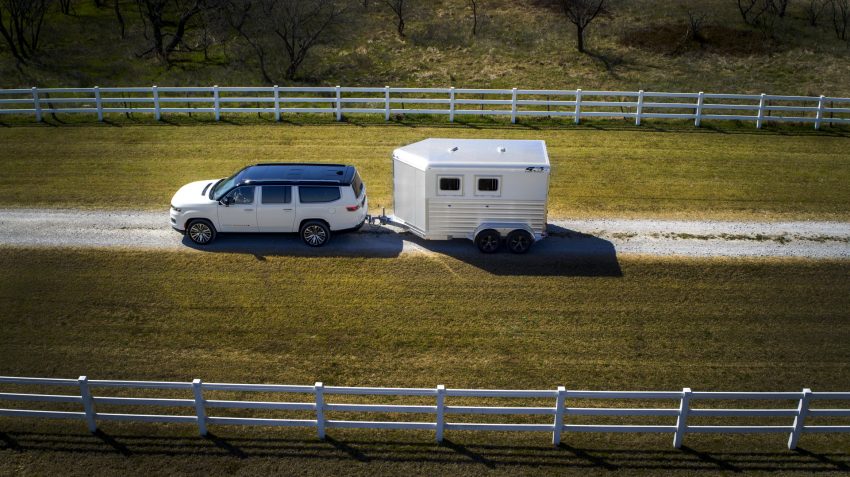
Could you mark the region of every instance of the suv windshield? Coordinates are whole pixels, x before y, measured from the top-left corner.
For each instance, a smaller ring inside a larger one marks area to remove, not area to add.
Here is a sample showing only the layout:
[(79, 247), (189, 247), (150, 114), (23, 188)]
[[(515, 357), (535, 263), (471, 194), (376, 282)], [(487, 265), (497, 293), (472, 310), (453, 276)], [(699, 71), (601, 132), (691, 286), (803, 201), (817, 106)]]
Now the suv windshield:
[(225, 179), (218, 181), (215, 186), (211, 189), (210, 194), (210, 198), (214, 200), (220, 200), (223, 195), (232, 188), (235, 182), (236, 178), (240, 171)]

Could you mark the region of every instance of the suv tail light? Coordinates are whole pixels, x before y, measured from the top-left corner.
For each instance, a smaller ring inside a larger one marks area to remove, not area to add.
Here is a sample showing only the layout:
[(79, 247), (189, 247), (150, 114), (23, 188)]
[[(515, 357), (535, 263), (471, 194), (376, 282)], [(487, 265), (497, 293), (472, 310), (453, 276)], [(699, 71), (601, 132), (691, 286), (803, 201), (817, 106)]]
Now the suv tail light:
[(347, 210), (352, 212), (356, 211), (360, 209), (360, 205), (358, 203), (357, 205), (351, 206), (346, 206), (346, 208)]

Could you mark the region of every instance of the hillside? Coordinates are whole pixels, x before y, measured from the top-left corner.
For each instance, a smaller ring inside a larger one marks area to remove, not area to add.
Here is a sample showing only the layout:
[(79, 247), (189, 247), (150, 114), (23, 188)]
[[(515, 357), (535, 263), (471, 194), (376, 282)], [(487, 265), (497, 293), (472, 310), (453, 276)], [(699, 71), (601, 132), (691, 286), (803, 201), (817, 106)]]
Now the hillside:
[[(777, 94), (821, 94), (850, 96), (850, 42), (837, 39), (827, 11), (821, 15), (818, 27), (809, 26), (803, 8), (807, 2), (791, 0), (788, 13), (769, 30), (745, 26), (732, 0), (707, 0), (686, 8), (685, 3), (654, 0), (617, 1), (610, 3), (610, 14), (591, 23), (587, 36), (587, 55), (575, 51), (575, 27), (558, 11), (540, 5), (540, 1), (478, 0), (478, 32), (472, 36), (472, 10), (466, 0), (436, 0), (414, 2), (406, 20), (406, 38), (399, 38), (392, 13), (383, 2), (353, 2), (344, 20), (326, 42), (313, 48), (292, 82), (273, 74), (271, 79), (278, 84), (432, 86), (560, 88), (734, 92), (767, 92)], [(212, 12), (190, 23), (184, 47), (172, 54), (168, 64), (149, 56), (139, 56), (150, 43), (135, 2), (120, 0), (119, 6), (126, 23), (126, 36), (122, 40), (111, 1), (98, 8), (91, 1), (74, 1), (71, 16), (53, 9), (46, 15), (39, 58), (25, 65), (17, 65), (5, 44), (0, 49), (0, 87), (40, 86), (195, 85), (268, 85), (261, 75), (256, 54)], [(688, 11), (705, 18), (701, 41), (687, 40)], [(267, 55), (272, 67), (281, 54), (277, 48)]]

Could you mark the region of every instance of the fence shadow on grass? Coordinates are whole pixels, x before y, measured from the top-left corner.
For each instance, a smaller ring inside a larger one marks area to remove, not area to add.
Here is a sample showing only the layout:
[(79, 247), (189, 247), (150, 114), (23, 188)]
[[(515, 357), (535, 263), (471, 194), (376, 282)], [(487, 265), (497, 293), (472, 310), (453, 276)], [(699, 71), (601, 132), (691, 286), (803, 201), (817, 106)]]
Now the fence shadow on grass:
[(197, 469), (213, 470), (226, 459), (236, 459), (242, 463), (277, 468), (284, 461), (289, 465), (299, 465), (302, 470), (315, 466), (374, 465), (376, 469), (403, 470), (406, 463), (419, 472), (428, 469), (437, 473), (446, 464), (454, 471), (477, 473), (500, 469), (512, 472), (531, 472), (567, 470), (646, 471), (653, 472), (714, 475), (719, 472), (777, 472), (834, 473), (850, 471), (850, 454), (799, 449), (795, 451), (777, 450), (708, 450), (685, 447), (681, 449), (636, 447), (632, 444), (608, 444), (585, 447), (563, 444), (556, 449), (547, 445), (509, 444), (476, 444), (446, 439), (441, 445), (422, 439), (399, 441), (327, 438), (324, 442), (309, 438), (275, 437), (231, 437), (211, 434), (204, 438), (165, 431), (151, 435), (72, 432), (45, 431), (0, 432), (0, 455), (44, 453), (61, 461), (60, 454), (72, 454), (75, 460), (104, 457), (112, 463), (115, 455), (137, 461), (168, 458), (175, 463), (184, 458), (195, 463)]
[(481, 254), (471, 241), (464, 239), (432, 241), (421, 239), (410, 233), (396, 233), (385, 227), (365, 226), (358, 232), (335, 234), (329, 243), (320, 248), (312, 248), (305, 245), (296, 234), (221, 234), (212, 244), (200, 247), (184, 236), (183, 245), (207, 253), (237, 253), (253, 255), (257, 260), (263, 260), (268, 256), (393, 258), (400, 256), (403, 252), (432, 254), (449, 257), (495, 275), (506, 276), (568, 276), (591, 277), (621, 277), (622, 273), (613, 243), (601, 238), (549, 224), (549, 237), (535, 244), (527, 254), (515, 255), (504, 250), (494, 255)]

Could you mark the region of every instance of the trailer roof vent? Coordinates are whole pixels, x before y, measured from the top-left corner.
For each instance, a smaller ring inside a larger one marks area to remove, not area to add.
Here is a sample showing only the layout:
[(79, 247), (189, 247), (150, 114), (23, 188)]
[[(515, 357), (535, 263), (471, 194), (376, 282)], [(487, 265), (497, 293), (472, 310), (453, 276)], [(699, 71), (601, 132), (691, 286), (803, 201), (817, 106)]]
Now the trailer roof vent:
[(502, 146), (499, 146), (497, 149), (499, 153), (504, 153), (506, 152), (506, 148)]
[(459, 150), (459, 148), (458, 146), (454, 146), (449, 149), (449, 152), (455, 152)]

